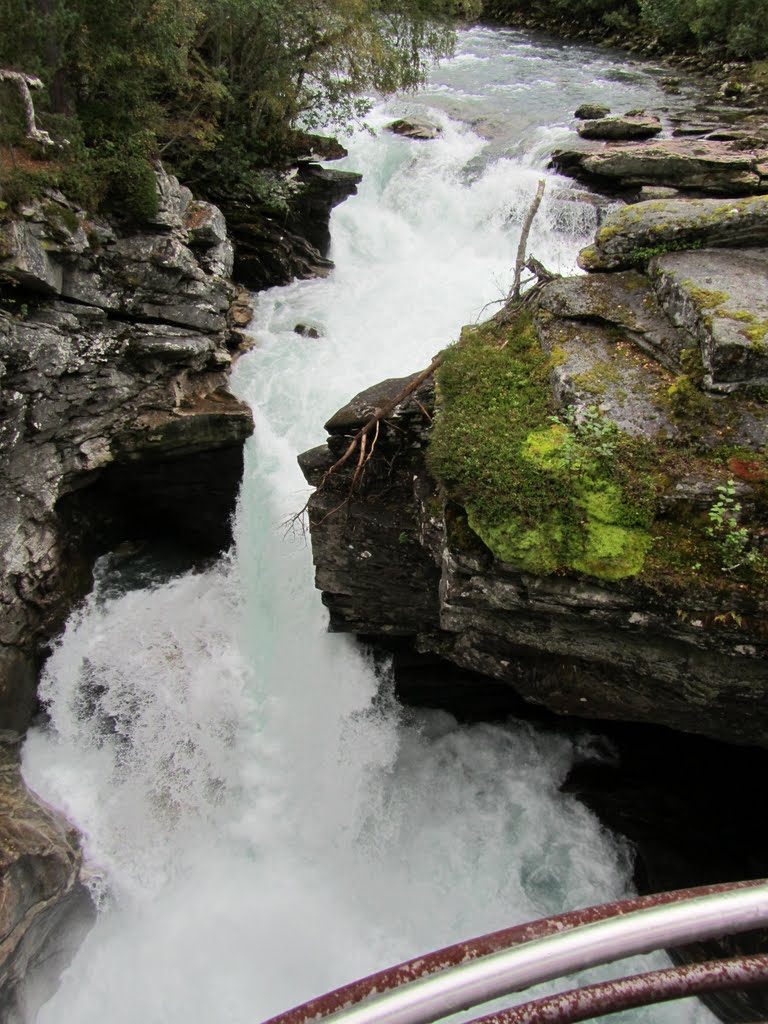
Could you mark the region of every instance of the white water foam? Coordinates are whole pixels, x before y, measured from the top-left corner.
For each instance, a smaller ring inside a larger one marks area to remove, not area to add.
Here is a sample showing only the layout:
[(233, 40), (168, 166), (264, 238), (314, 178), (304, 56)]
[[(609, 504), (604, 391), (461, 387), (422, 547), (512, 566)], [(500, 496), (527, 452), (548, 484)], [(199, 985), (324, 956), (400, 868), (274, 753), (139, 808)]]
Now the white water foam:
[[(312, 585), (310, 552), (303, 539), (280, 528), (308, 494), (294, 455), (321, 441), (323, 420), (354, 393), (383, 378), (415, 371), (508, 288), (520, 223), (541, 171), (520, 159), (501, 159), (482, 172), (470, 170), (485, 145), (469, 128), (435, 112), (445, 128), (441, 138), (424, 146), (382, 134), (355, 137), (347, 164), (366, 173), (360, 193), (333, 215), (335, 273), (325, 281), (302, 282), (260, 295), (254, 332), (258, 346), (237, 365), (234, 386), (255, 408), (256, 432), (249, 446), (234, 556), (207, 570), (129, 593), (114, 593), (105, 565), (101, 586), (72, 619), (43, 676), (42, 695), (49, 704), (52, 728), (31, 733), (23, 758), (29, 783), (77, 822), (108, 890), (98, 922), (39, 1019), (42, 1024), (249, 1024), (362, 974), (462, 937), (622, 895), (628, 888), (628, 856), (580, 803), (558, 791), (574, 755), (570, 741), (519, 724), (460, 726), (444, 712), (402, 717), (351, 638), (327, 634), (324, 613)], [(533, 231), (531, 248), (554, 270), (572, 270), (577, 249), (594, 228), (591, 209), (559, 200), (551, 186)], [(632, 1021), (687, 1022), (709, 1019), (694, 1003), (634, 1014)], [(312, 324), (322, 332), (317, 341), (293, 333), (296, 322)], [(379, 127), (392, 117), (397, 104), (372, 116)]]

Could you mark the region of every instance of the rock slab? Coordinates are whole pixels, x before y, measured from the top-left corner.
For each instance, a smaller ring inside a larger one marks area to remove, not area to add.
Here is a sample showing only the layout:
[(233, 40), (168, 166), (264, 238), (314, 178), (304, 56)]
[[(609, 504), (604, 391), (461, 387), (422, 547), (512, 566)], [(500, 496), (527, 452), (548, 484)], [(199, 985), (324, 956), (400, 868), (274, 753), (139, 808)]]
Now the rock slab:
[(655, 116), (642, 114), (607, 117), (584, 121), (576, 127), (580, 137), (588, 139), (616, 141), (626, 141), (651, 138), (659, 134), (663, 130), (660, 120)]
[(694, 334), (700, 341), (707, 387), (730, 392), (739, 388), (765, 388), (768, 383), (768, 248), (743, 250), (723, 249), (669, 253), (654, 259), (649, 269), (655, 278), (655, 287), (661, 301), (674, 323)]
[(582, 180), (599, 188), (627, 190), (644, 186), (666, 186), (690, 192), (724, 196), (740, 196), (768, 192), (768, 165), (763, 147), (745, 148), (743, 142), (695, 139), (683, 137), (630, 144), (607, 145), (599, 149), (561, 149), (552, 153), (552, 165), (563, 174)]
[(650, 257), (672, 249), (727, 247), (768, 247), (768, 196), (753, 196), (725, 201), (705, 198), (675, 198), (651, 200), (628, 205), (610, 213), (598, 229), (594, 243), (580, 252), (579, 265), (589, 271), (625, 269), (647, 261)]
[(82, 860), (77, 834), (62, 818), (36, 800), (23, 783), (18, 764), (18, 737), (3, 732), (0, 736), (0, 1019), (6, 1024), (18, 1024), (33, 1019), (37, 1009), (54, 991), (60, 973), (66, 966), (96, 914), (90, 897), (80, 878)]

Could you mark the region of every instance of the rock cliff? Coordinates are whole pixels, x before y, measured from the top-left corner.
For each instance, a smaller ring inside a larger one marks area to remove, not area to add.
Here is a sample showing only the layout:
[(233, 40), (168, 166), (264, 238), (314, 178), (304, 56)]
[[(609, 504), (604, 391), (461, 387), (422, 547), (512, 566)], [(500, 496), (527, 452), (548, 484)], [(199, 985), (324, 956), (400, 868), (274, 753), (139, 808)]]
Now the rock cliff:
[[(351, 489), (352, 470), (333, 475), (312, 497), (309, 516), (318, 582), (333, 628), (369, 636), (406, 638), (419, 651), (438, 655), (461, 668), (504, 683), (528, 701), (561, 714), (659, 724), (733, 743), (768, 746), (768, 611), (765, 538), (768, 525), (766, 381), (763, 296), (748, 274), (762, 274), (764, 249), (733, 248), (743, 243), (739, 202), (733, 214), (708, 218), (717, 249), (709, 249), (701, 225), (693, 250), (664, 249), (630, 244), (635, 268), (554, 281), (543, 289), (534, 309), (466, 330), (439, 370), (437, 404), (432, 384), (423, 384), (382, 429), (361, 485)], [(399, 393), (405, 381), (389, 381), (362, 393), (328, 422), (328, 445), (300, 457), (307, 480), (316, 484), (372, 411)], [(606, 219), (583, 262), (626, 242), (629, 233), (701, 217), (701, 201), (680, 199), (629, 206)], [(763, 197), (751, 201), (750, 218), (768, 204)]]
[(0, 1021), (19, 1021), (47, 996), (93, 910), (86, 890), (79, 880), (81, 861), (76, 833), (27, 792), (19, 776), (17, 746), (34, 712), (38, 662), (75, 601), (90, 587), (93, 559), (125, 538), (168, 538), (203, 556), (218, 553), (231, 542), (230, 522), (241, 478), (243, 443), (254, 427), (250, 410), (227, 390), (231, 360), (246, 342), (238, 328), (251, 318), (247, 300), (230, 282), (234, 255), (222, 214), (160, 170), (158, 177), (159, 211), (150, 224), (90, 215), (53, 190), (17, 209), (0, 208), (0, 560), (4, 569), (0, 586), (0, 730), (7, 741), (0, 748)]
[[(238, 282), (254, 290), (285, 284), (296, 278), (304, 279), (328, 275), (334, 264), (328, 257), (330, 246), (329, 220), (332, 209), (357, 191), (361, 175), (348, 171), (325, 168), (308, 158), (297, 162), (292, 173), (297, 190), (280, 213), (231, 199), (225, 201), (223, 207), (230, 232), (236, 243), (234, 274)], [(332, 148), (329, 140), (307, 135), (307, 140), (322, 143), (320, 156), (325, 160), (339, 159), (346, 155), (346, 151), (336, 143)]]
[(54, 193), (0, 223), (0, 272), (4, 301), (0, 314), (0, 357), (3, 412), (0, 454), (3, 470), (0, 497), (3, 625), (0, 640), (0, 727), (23, 731), (30, 720), (35, 698), (36, 658), (77, 597), (89, 586), (90, 563), (98, 550), (127, 536), (168, 535), (185, 540), (204, 554), (225, 548), (241, 472), (243, 442), (252, 430), (251, 412), (227, 391), (227, 371), (243, 337), (230, 326), (244, 308), (228, 279), (234, 254), (218, 209), (197, 201), (174, 178), (159, 175), (160, 209), (154, 223), (131, 227), (88, 216)]

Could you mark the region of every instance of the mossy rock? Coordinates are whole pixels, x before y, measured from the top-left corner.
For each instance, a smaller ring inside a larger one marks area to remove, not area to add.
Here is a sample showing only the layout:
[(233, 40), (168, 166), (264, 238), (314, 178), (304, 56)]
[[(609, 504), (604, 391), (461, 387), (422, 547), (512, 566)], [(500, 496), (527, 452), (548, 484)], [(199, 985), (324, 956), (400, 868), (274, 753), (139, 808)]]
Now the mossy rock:
[(507, 329), (488, 327), (464, 330), (460, 343), (448, 351), (438, 377), (439, 413), (434, 426), (428, 460), (433, 473), (443, 482), (449, 495), (466, 507), (469, 525), (497, 558), (524, 571), (543, 574), (572, 570), (612, 580), (639, 573), (651, 537), (644, 530), (648, 520), (647, 503), (625, 493), (624, 483), (641, 441), (630, 438), (595, 412), (589, 429), (555, 419), (548, 377), (551, 365), (536, 341), (530, 315), (525, 313)]
[(693, 334), (701, 346), (707, 386), (720, 390), (751, 389), (768, 386), (768, 357), (763, 345), (768, 333), (768, 299), (765, 292), (765, 283), (768, 272), (768, 248), (716, 249), (665, 255), (653, 261), (651, 267), (659, 296), (669, 315)]
[(700, 248), (768, 245), (768, 196), (751, 196), (725, 202), (721, 199), (699, 199), (683, 198), (647, 201), (630, 205), (610, 214), (597, 232), (594, 244), (583, 250), (578, 263), (586, 270), (614, 270), (645, 264), (651, 258), (669, 252)]
[[(630, 435), (595, 406), (575, 406), (559, 411), (552, 395), (550, 376), (562, 370), (562, 358), (579, 340), (564, 340), (562, 352), (552, 343), (555, 367), (537, 342), (531, 316), (526, 310), (510, 325), (489, 324), (465, 329), (459, 343), (446, 351), (437, 382), (437, 410), (426, 460), (447, 496), (466, 511), (467, 526), (497, 559), (518, 571), (539, 575), (579, 573), (608, 582), (636, 579), (666, 594), (717, 593), (722, 600), (748, 595), (752, 586), (762, 590), (768, 582), (768, 558), (726, 573), (717, 537), (709, 532), (718, 487), (734, 474), (732, 455), (738, 452), (737, 466), (754, 467), (759, 457), (752, 444), (766, 445), (768, 433), (755, 426), (765, 422), (764, 408), (756, 398), (738, 396), (714, 397), (702, 393), (687, 375), (658, 377), (656, 393), (681, 424), (673, 436), (660, 431)], [(768, 521), (768, 485), (749, 483), (753, 493), (743, 515), (743, 525), (757, 544)], [(540, 312), (551, 338), (560, 338), (555, 326), (569, 324), (548, 312)], [(578, 334), (583, 345), (586, 326)]]
[(623, 527), (601, 522), (595, 519), (587, 522), (584, 527), (583, 536), (584, 547), (580, 555), (572, 554), (570, 560), (572, 568), (586, 574), (610, 581), (615, 581), (638, 575), (644, 566), (646, 556), (653, 542), (649, 533), (644, 530)]

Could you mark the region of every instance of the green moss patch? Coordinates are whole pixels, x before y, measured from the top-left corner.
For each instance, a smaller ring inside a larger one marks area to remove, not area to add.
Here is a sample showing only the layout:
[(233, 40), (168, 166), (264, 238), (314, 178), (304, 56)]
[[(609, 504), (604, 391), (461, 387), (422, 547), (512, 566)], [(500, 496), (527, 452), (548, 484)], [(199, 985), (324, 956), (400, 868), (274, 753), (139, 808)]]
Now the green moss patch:
[(762, 342), (768, 334), (768, 320), (764, 320), (753, 323), (748, 327), (743, 329), (740, 333), (750, 341), (754, 343)]
[(689, 280), (684, 280), (682, 285), (695, 304), (701, 308), (715, 308), (721, 305), (727, 301), (729, 297), (727, 293), (722, 291), (705, 289), (696, 286)]
[(647, 530), (654, 515), (655, 493), (650, 474), (639, 471), (647, 443), (629, 437), (593, 409), (583, 420), (554, 417), (549, 386), (550, 362), (541, 350), (528, 315), (524, 314), (502, 332), (491, 324), (464, 330), (460, 342), (446, 353), (438, 378), (439, 405), (428, 456), (430, 469), (452, 497), (466, 508), (469, 526), (498, 558), (529, 572), (577, 571), (614, 581), (640, 572), (652, 540)]

